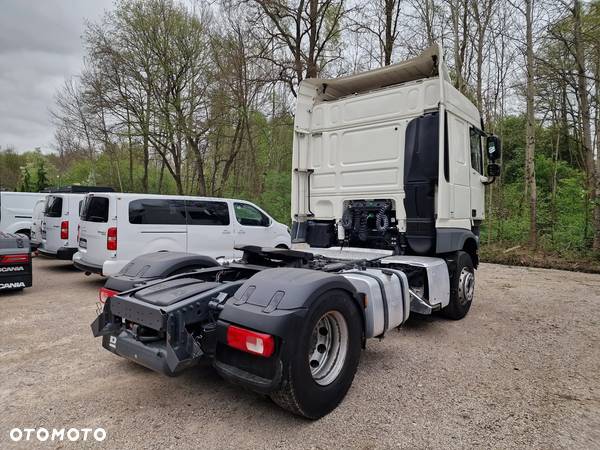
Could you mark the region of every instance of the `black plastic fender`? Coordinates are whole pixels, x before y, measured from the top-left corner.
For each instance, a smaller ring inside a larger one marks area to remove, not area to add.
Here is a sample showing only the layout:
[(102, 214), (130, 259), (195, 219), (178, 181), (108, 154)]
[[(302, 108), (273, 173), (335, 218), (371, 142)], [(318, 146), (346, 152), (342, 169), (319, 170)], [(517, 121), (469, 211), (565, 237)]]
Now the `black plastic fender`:
[(199, 267), (204, 268), (218, 266), (218, 262), (214, 259), (207, 256), (182, 252), (159, 251), (152, 253), (141, 255), (132, 260), (117, 274), (108, 278), (104, 286), (109, 289), (121, 292), (132, 288), (139, 283), (157, 279), (165, 278), (177, 271), (189, 267)]
[(219, 318), (218, 340), (226, 345), (226, 326), (232, 324), (276, 336), (282, 342), (279, 357), (283, 360), (296, 349), (296, 338), (310, 309), (319, 296), (329, 290), (339, 289), (347, 292), (361, 314), (364, 329), (364, 299), (347, 279), (340, 275), (307, 269), (293, 268), (274, 268), (261, 271), (249, 278), (225, 304)]

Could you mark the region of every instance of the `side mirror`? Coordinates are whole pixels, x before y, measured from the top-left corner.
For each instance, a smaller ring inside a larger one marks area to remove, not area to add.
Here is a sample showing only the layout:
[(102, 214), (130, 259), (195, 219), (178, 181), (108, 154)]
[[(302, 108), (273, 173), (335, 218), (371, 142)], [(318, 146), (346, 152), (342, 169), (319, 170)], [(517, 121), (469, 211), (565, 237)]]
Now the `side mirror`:
[(501, 170), (501, 168), (499, 164), (493, 163), (489, 163), (487, 166), (487, 176), (490, 177), (496, 177), (500, 176)]
[(497, 136), (493, 135), (489, 135), (487, 138), (487, 151), (488, 159), (493, 162), (499, 159), (501, 155), (501, 141)]

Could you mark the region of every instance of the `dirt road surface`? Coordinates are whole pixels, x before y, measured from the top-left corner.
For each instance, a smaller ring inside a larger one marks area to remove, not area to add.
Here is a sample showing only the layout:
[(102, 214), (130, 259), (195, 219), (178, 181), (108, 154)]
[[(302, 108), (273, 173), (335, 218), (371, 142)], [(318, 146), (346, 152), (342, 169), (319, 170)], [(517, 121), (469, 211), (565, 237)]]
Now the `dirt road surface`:
[(389, 333), (383, 341), (369, 341), (352, 387), (341, 406), (318, 422), (305, 421), (280, 409), (268, 399), (230, 385), (219, 378), (209, 366), (192, 369), (177, 378), (167, 378), (110, 354), (92, 337), (89, 325), (95, 317), (97, 290), (104, 282), (98, 277), (86, 277), (63, 262), (37, 258), (34, 262), (34, 287), (18, 294), (0, 294), (0, 448), (81, 448), (82, 442), (12, 442), (8, 432), (13, 428), (105, 428), (108, 437), (101, 443), (82, 443), (93, 448), (322, 448), (571, 448), (600, 448), (600, 275), (483, 264), (477, 274), (476, 300), (467, 318), (457, 322), (436, 318), (412, 318), (400, 331)]

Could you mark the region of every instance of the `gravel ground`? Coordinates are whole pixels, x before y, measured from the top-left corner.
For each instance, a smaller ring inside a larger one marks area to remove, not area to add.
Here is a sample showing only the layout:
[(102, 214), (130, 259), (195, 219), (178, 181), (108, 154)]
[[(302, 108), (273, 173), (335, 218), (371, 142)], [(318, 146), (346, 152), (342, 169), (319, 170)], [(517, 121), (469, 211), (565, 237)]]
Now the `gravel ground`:
[[(319, 421), (311, 422), (290, 415), (262, 397), (226, 384), (208, 366), (191, 369), (177, 378), (164, 377), (108, 353), (92, 337), (89, 325), (96, 315), (95, 294), (103, 282), (99, 277), (86, 277), (62, 262), (38, 258), (34, 259), (34, 287), (19, 294), (0, 294), (0, 447), (31, 448), (34, 443), (11, 443), (8, 431), (14, 427), (79, 428), (106, 428), (107, 440), (88, 446), (114, 448), (188, 447), (193, 448), (515, 448), (600, 448), (600, 275), (484, 264), (478, 272), (476, 300), (467, 318), (456, 323), (439, 318), (412, 318), (400, 331), (389, 333), (383, 341), (369, 341), (352, 388), (339, 408)], [(82, 445), (65, 442), (34, 444), (43, 448)]]

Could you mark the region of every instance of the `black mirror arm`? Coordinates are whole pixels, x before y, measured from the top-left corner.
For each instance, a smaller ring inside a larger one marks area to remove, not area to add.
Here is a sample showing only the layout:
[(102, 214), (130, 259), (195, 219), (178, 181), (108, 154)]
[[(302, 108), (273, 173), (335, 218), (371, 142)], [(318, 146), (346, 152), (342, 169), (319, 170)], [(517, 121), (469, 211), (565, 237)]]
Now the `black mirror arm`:
[(486, 186), (489, 185), (493, 184), (495, 182), (496, 178), (494, 175), (492, 178), (491, 176), (491, 181), (489, 178), (487, 181), (483, 182), (481, 183)]

